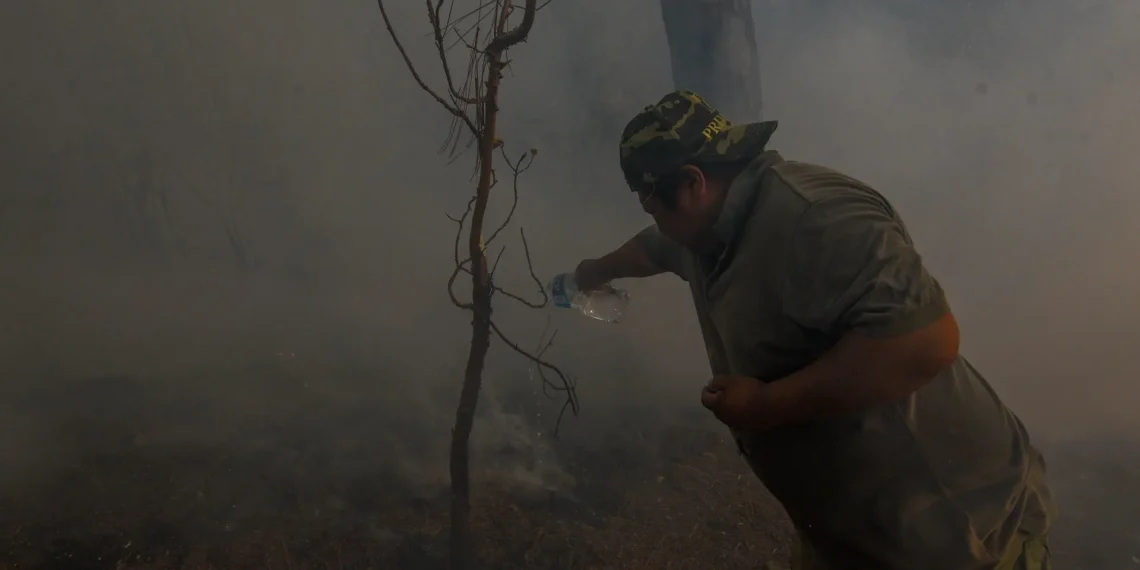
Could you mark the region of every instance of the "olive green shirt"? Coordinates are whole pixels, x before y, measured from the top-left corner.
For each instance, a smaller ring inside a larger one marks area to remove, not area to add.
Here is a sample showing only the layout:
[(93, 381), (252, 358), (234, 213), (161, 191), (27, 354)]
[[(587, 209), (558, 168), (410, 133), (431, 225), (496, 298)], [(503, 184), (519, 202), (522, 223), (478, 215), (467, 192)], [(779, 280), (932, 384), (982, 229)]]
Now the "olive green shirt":
[[(867, 570), (977, 570), (997, 563), (1019, 532), (1043, 537), (1055, 512), (1044, 479), (1044, 464), (1019, 420), (966, 359), (962, 357), (918, 392), (898, 402), (833, 420), (786, 426), (758, 434), (734, 433), (753, 471), (785, 507), (795, 524), (832, 568)], [(683, 249), (650, 226), (636, 238), (657, 265), (684, 278), (690, 285), (714, 375), (739, 374), (774, 382), (810, 364), (850, 332), (883, 337), (914, 331), (932, 324), (950, 310), (939, 282), (927, 271), (899, 215), (882, 195), (859, 181), (820, 166), (784, 160), (770, 150), (756, 158), (730, 187), (721, 216), (713, 229), (725, 246), (719, 256), (701, 256)]]

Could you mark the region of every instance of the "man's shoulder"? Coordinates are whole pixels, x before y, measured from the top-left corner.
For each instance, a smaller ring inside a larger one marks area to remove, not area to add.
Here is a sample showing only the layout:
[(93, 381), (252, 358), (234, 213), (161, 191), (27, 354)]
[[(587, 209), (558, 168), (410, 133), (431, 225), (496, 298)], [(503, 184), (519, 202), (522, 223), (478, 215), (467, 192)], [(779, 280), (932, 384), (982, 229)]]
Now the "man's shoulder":
[(772, 167), (775, 183), (789, 191), (809, 205), (837, 199), (849, 199), (855, 197), (869, 198), (887, 204), (886, 199), (868, 184), (854, 177), (825, 166), (807, 162), (786, 160)]

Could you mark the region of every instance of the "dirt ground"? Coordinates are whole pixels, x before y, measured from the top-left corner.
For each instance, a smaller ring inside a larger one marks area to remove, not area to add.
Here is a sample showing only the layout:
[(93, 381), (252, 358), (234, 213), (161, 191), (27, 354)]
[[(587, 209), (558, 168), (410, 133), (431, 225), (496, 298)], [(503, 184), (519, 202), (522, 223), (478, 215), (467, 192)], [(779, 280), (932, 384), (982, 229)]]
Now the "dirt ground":
[[(392, 428), (366, 409), (296, 402), (254, 414), (205, 441), (172, 428), (194, 410), (187, 397), (138, 398), (130, 394), (139, 387), (129, 379), (111, 378), (25, 397), (14, 409), (53, 426), (54, 464), (16, 483), (9, 476), (0, 499), (0, 569), (103, 570), (246, 569), (346, 569), (359, 568), (429, 570), (445, 567), (448, 497), (443, 486), (413, 483), (392, 469), (392, 453), (378, 434)], [(633, 446), (616, 436), (612, 445), (588, 448), (552, 444), (563, 470), (573, 478), (573, 488), (553, 490), (521, 485), (501, 470), (477, 468), (474, 518), (483, 569), (753, 569), (786, 567), (791, 541), (790, 527), (777, 503), (755, 482), (722, 434), (677, 424), (663, 427), (654, 446)], [(1053, 548), (1057, 569), (1122, 570), (1140, 565), (1140, 452), (1128, 443), (1080, 443), (1054, 448), (1051, 467), (1066, 516), (1056, 531)], [(484, 458), (483, 465), (496, 465), (496, 457)]]

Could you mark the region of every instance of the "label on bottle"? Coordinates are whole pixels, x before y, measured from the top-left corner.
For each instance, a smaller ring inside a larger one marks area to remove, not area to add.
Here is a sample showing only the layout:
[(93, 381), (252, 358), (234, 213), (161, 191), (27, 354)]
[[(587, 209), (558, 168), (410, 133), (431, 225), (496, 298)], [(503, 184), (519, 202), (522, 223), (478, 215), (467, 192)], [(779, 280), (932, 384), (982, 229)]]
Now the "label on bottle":
[(565, 280), (568, 274), (560, 274), (553, 278), (551, 289), (551, 300), (554, 305), (561, 308), (570, 308), (571, 304), (570, 299), (566, 292), (566, 287)]

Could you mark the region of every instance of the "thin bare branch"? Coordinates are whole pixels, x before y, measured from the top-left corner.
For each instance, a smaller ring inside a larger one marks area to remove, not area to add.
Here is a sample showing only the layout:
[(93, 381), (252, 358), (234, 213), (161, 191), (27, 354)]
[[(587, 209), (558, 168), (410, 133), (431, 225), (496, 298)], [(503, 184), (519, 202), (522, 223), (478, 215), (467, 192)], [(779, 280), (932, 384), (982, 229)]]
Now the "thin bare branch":
[(458, 296), (454, 293), (454, 285), (457, 278), (462, 272), (466, 271), (463, 265), (471, 260), (469, 258), (461, 261), (459, 257), (459, 248), (461, 241), (466, 220), (471, 213), (475, 202), (475, 197), (473, 196), (468, 202), (464, 213), (457, 218), (445, 213), (446, 217), (457, 224), (456, 234), (454, 242), (453, 254), (453, 258), (455, 266), (447, 282), (447, 289), (449, 297), (455, 306), (461, 309), (472, 310), (475, 306), (470, 302), (465, 303), (458, 300)]
[[(463, 214), (457, 218), (446, 213), (447, 218), (458, 225), (453, 250), (453, 259), (455, 266), (448, 282), (448, 292), (453, 304), (462, 309), (472, 309), (472, 304), (458, 301), (458, 297), (454, 292), (454, 284), (459, 274), (464, 273), (471, 275), (473, 271), (469, 268), (471, 257), (459, 259), (459, 246), (462, 239), (464, 226), (468, 217), (472, 212), (475, 198), (471, 197)], [(498, 286), (491, 280), (490, 289), (497, 294), (501, 294), (530, 308), (539, 309), (546, 307), (549, 302), (549, 298), (541, 281), (535, 271), (524, 229), (520, 228), (520, 237), (529, 274), (542, 300), (537, 302), (529, 300), (517, 294)], [(505, 246), (500, 251), (491, 271), (491, 278), (505, 250)], [(519, 169), (517, 164), (512, 169), (518, 172), (523, 172), (529, 165)], [(484, 247), (490, 244), (490, 239), (484, 241)], [(517, 202), (517, 183), (515, 190)], [(534, 157), (533, 153), (528, 156)]]
[[(511, 169), (513, 176), (512, 184), (513, 196), (512, 204), (504, 220), (500, 225), (490, 236), (485, 242), (488, 244), (492, 243), (501, 231), (509, 225), (517, 208), (519, 193), (519, 176), (530, 167), (537, 152), (533, 151), (523, 154), (518, 160), (513, 162), (507, 157), (504, 145), (499, 148), (504, 160)], [(527, 164), (522, 163), (528, 159)]]
[(474, 136), (480, 132), (465, 111), (454, 106), (433, 90), (421, 77), (406, 50), (400, 41), (392, 25), (384, 5), (384, 0), (377, 0), (382, 17), (389, 34), (405, 62), (407, 68), (419, 86), (449, 112), (463, 122)]
[[(553, 344), (558, 332), (555, 328), (551, 333), (551, 317), (547, 315), (546, 323), (544, 327), (543, 332), (539, 335), (534, 354), (541, 358)], [(555, 386), (546, 375), (545, 370), (541, 367), (532, 364), (532, 370), (536, 371), (541, 381), (543, 394), (548, 398), (553, 399), (557, 396), (550, 393), (550, 389)]]
[[(520, 234), (529, 273), (542, 300), (537, 302), (528, 300), (520, 295), (505, 289), (494, 284), (493, 279), (489, 287), (494, 293), (503, 295), (533, 309), (540, 309), (546, 307), (549, 303), (549, 297), (541, 281), (534, 271), (528, 244), (526, 240), (524, 231), (520, 227)], [(457, 264), (451, 279), (453, 282), (456, 275), (461, 272), (471, 275), (470, 257)]]
[[(489, 1), (481, 3), (474, 8), (453, 19), (449, 9), (449, 17), (447, 21), (446, 28), (453, 29), (461, 23), (474, 16), (478, 16), (477, 20), (484, 20), (489, 14), (493, 14), (494, 10), (487, 10), (497, 5), (498, 0), (489, 0)], [(454, 2), (451, 7), (454, 8)]]
[[(551, 320), (548, 314), (546, 324), (537, 344), (538, 348), (533, 353), (541, 359), (553, 344), (558, 332), (557, 328), (546, 337), (551, 327)], [(551, 399), (557, 398), (557, 394), (551, 394), (549, 390), (561, 391), (558, 386), (551, 382), (543, 368), (532, 363), (533, 368), (541, 379), (543, 395)], [(576, 416), (578, 409), (572, 406), (575, 401), (568, 397), (563, 403), (558, 414), (553, 431), (553, 436), (557, 438), (561, 423), (568, 409), (573, 409)], [(573, 382), (575, 389), (577, 382)]]
[[(480, 80), (482, 76), (482, 56), (477, 50), (469, 49), (466, 69), (464, 73), (464, 84), (458, 88), (458, 95), (466, 101), (482, 101), (482, 94)], [(460, 120), (453, 116), (449, 128), (447, 137), (439, 149), (441, 153), (446, 152), (450, 155), (449, 165), (472, 148), (477, 139), (474, 135), (466, 137), (466, 141), (460, 150)], [(441, 53), (440, 58), (446, 60), (446, 55)], [(475, 105), (477, 111), (482, 105)], [(478, 29), (475, 36), (478, 37)], [(452, 91), (456, 90), (452, 85)]]
[[(538, 367), (554, 373), (559, 378), (559, 383), (549, 382), (551, 389), (565, 393), (567, 398), (566, 404), (575, 416), (579, 413), (579, 405), (576, 390), (576, 382), (568, 376), (557, 366), (523, 348), (505, 335), (495, 322), (491, 321), (490, 328), (503, 343)], [(557, 438), (558, 425), (556, 425), (554, 432)]]
[(454, 262), (457, 266), (462, 265), (459, 256), (459, 247), (463, 233), (463, 228), (467, 218), (471, 214), (475, 201), (475, 196), (472, 196), (468, 202), (464, 213), (458, 218), (447, 215), (448, 219), (454, 222), (458, 225), (454, 245)]
[(446, 25), (441, 22), (439, 16), (444, 0), (438, 0), (433, 7), (432, 0), (425, 0), (427, 10), (432, 29), (433, 39), (445, 78), (450, 96), (452, 97), (456, 108), (460, 108), (460, 102), (464, 105), (477, 105), (482, 103), (478, 98), (466, 97), (456, 86), (453, 78), (444, 43), (444, 37), (446, 33)]
[[(504, 245), (500, 250), (495, 259), (489, 272), (491, 278), (493, 279), (497, 268), (501, 260), (506, 248)], [(492, 290), (494, 291), (497, 289), (493, 287)]]
[(455, 269), (449, 278), (447, 285), (447, 289), (451, 302), (457, 307), (466, 310), (474, 310), (474, 304), (469, 302), (466, 303), (459, 301), (454, 291), (454, 284), (457, 278), (460, 274), (462, 270), (462, 266), (457, 265)]
[(537, 10), (537, 0), (525, 0), (523, 19), (517, 27), (507, 32), (500, 34), (489, 43), (486, 49), (487, 52), (491, 52), (500, 53), (510, 47), (526, 40), (529, 33), (533, 25), (535, 14)]
[(535, 308), (544, 308), (549, 302), (549, 298), (542, 282), (537, 276), (534, 270), (528, 243), (526, 239), (524, 230), (520, 227), (520, 238), (524, 249), (524, 253), (527, 263), (528, 270), (534, 284), (542, 297), (542, 302), (536, 305), (528, 303), (528, 306)]

